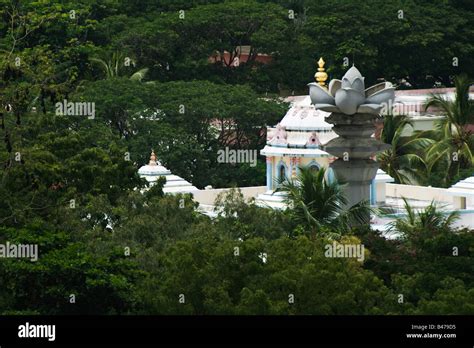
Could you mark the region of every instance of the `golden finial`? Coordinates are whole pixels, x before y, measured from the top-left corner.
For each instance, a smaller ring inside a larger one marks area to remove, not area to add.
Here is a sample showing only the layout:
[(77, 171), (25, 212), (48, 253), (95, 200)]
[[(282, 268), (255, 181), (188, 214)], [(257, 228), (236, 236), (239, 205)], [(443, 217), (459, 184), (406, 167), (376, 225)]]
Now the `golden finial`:
[(157, 159), (153, 149), (152, 150), (150, 157), (149, 165), (157, 165)]
[(319, 67), (318, 70), (315, 75), (315, 79), (318, 83), (321, 86), (325, 87), (325, 81), (327, 80), (328, 76), (326, 72), (325, 71), (325, 67), (324, 69), (325, 62), (321, 56), (319, 60), (317, 63)]

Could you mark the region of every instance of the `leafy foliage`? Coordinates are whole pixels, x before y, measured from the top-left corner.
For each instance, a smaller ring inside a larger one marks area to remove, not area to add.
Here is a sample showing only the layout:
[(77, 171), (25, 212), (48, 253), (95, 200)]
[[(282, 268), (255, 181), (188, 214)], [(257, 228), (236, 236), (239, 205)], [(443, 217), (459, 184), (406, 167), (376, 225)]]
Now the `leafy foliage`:
[[(329, 75), (341, 76), (347, 68), (343, 61), (357, 62), (370, 85), (382, 76), (403, 88), (448, 86), (461, 70), (474, 76), (473, 13), (464, 1), (403, 3), (374, 0), (363, 2), (332, 0), (319, 3), (287, 0), (237, 1), (66, 0), (20, 1), (0, 0), (0, 243), (38, 243), (40, 255), (38, 262), (20, 259), (0, 260), (0, 314), (122, 314), (135, 313), (186, 314), (473, 314), (473, 231), (457, 230), (433, 207), (395, 223), (406, 238), (390, 241), (378, 233), (351, 224), (357, 212), (343, 213), (344, 198), (339, 187), (325, 180), (325, 172), (307, 173), (303, 169), (300, 183), (285, 183), (294, 208), (284, 212), (267, 210), (243, 201), (236, 190), (218, 202), (221, 214), (214, 220), (202, 215), (190, 195), (170, 196), (163, 194), (163, 179), (142, 195), (146, 183), (136, 175), (138, 167), (147, 162), (150, 149), (156, 149), (163, 164), (198, 187), (258, 186), (264, 183), (265, 165), (260, 157), (256, 166), (217, 163), (216, 152), (225, 147), (259, 151), (265, 143), (265, 127), (276, 124), (288, 109), (276, 96), (302, 92), (315, 73), (314, 60), (323, 55)], [(457, 98), (452, 104), (435, 98), (431, 101), (450, 115), (436, 134), (418, 134), (407, 139), (400, 134), (407, 121), (402, 118), (387, 118), (383, 138), (393, 146), (381, 158), (385, 169), (400, 182), (422, 181), (425, 164), (429, 171), (427, 181), (446, 184), (471, 172), (472, 136), (464, 126), (470, 121), (472, 103), (466, 100), (467, 78), (456, 79)], [(342, 242), (363, 243), (370, 252), (364, 264), (348, 258), (326, 258), (322, 252), (331, 235)], [(64, 101), (96, 103), (96, 118), (57, 114), (55, 104)], [(448, 153), (459, 150), (462, 161), (449, 163)], [(407, 304), (400, 307), (395, 298), (401, 292), (406, 293)], [(460, 67), (451, 64), (453, 57), (459, 58)], [(75, 294), (76, 304), (69, 303), (69, 295)], [(136, 65), (123, 66), (127, 57)], [(179, 303), (179, 294), (185, 295), (185, 303)], [(459, 255), (453, 257), (453, 247), (458, 247)], [(396, 15), (403, 8), (403, 19)]]
[(327, 171), (323, 168), (315, 171), (308, 167), (300, 167), (297, 178), (284, 181), (277, 190), (287, 193), (286, 201), (290, 208), (292, 216), (297, 223), (307, 228), (312, 233), (320, 233), (325, 226), (343, 233), (350, 229), (351, 225), (367, 223), (370, 215), (370, 208), (363, 202), (347, 209), (347, 200), (341, 184), (335, 181), (330, 181), (327, 177)]
[(385, 115), (384, 120), (383, 129), (381, 135), (381, 140), (385, 143), (390, 145), (390, 148), (379, 154), (378, 159), (382, 170), (395, 179), (395, 183), (410, 184), (423, 183), (427, 169), (426, 163), (422, 154), (423, 150), (427, 148), (434, 143), (434, 140), (429, 138), (425, 133), (419, 132), (409, 137), (404, 137), (403, 133), (407, 128), (413, 126), (406, 116), (402, 116)]
[(443, 111), (446, 117), (438, 123), (435, 136), (438, 141), (431, 146), (427, 153), (428, 166), (430, 172), (435, 165), (445, 170), (444, 184), (449, 185), (452, 181), (453, 177), (459, 175), (460, 169), (472, 168), (473, 159), (474, 136), (466, 126), (474, 121), (474, 101), (469, 99), (469, 88), (472, 83), (466, 75), (460, 75), (455, 78), (455, 96), (453, 101), (449, 101), (440, 96), (434, 95), (427, 101), (426, 108), (436, 106)]

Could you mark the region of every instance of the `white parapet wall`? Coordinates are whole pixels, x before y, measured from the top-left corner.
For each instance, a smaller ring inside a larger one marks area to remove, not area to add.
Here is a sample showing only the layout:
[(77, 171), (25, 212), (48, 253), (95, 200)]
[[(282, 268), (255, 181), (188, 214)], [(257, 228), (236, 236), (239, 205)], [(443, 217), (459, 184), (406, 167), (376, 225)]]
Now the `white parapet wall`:
[[(231, 190), (230, 188), (224, 188), (222, 189), (217, 189), (201, 190), (192, 192), (195, 201), (196, 201), (202, 205), (214, 205), (215, 200), (220, 193), (227, 192)], [(257, 186), (255, 187), (241, 187), (239, 188), (245, 200), (247, 201), (252, 198), (254, 198), (259, 194), (266, 192), (266, 186)]]
[[(440, 203), (455, 204), (455, 197), (448, 193), (448, 189), (444, 188), (431, 187), (385, 183), (380, 183), (385, 185), (385, 196), (393, 198), (406, 198), (410, 200), (431, 201), (433, 200)], [(192, 192), (195, 201), (196, 201), (202, 205), (213, 206), (216, 198), (219, 194), (227, 192), (231, 190), (231, 188), (224, 188), (222, 189), (217, 189), (201, 190)], [(257, 186), (253, 187), (241, 187), (239, 188), (243, 196), (246, 201), (256, 197), (260, 194), (264, 194), (267, 190), (266, 186)], [(474, 198), (467, 198), (468, 205), (474, 204)], [(377, 201), (383, 201), (380, 196)], [(377, 192), (378, 196), (380, 191), (378, 187)]]
[(453, 204), (453, 196), (447, 193), (447, 189), (443, 188), (430, 187), (410, 185), (406, 185), (387, 183), (385, 188), (386, 192), (386, 197), (392, 197), (399, 198), (403, 197), (409, 199), (416, 200), (429, 201), (433, 200), (437, 202), (449, 203)]
[[(453, 204), (453, 196), (447, 193), (447, 189), (443, 188), (430, 187), (410, 185), (406, 185), (387, 183), (380, 183), (385, 185), (385, 196), (388, 197), (399, 198), (404, 197), (411, 200), (429, 201), (434, 200), (433, 201)], [(201, 190), (192, 192), (195, 201), (196, 201), (202, 205), (214, 205), (215, 200), (219, 194), (230, 191), (230, 188), (225, 188), (221, 189), (217, 189)], [(266, 186), (257, 186), (253, 187), (241, 187), (239, 188), (246, 201), (266, 192)], [(380, 196), (377, 201), (383, 201)], [(381, 191), (378, 187), (377, 192)]]

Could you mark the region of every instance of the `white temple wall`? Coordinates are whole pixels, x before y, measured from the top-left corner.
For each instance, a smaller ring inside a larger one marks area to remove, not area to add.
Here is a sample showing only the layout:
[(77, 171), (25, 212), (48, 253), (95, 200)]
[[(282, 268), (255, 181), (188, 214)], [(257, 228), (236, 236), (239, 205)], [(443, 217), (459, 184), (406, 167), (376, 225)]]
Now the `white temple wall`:
[(453, 203), (453, 196), (447, 194), (447, 189), (443, 188), (430, 187), (410, 185), (406, 185), (387, 183), (386, 186), (386, 197), (397, 197), (399, 198), (404, 197), (408, 199), (420, 200), (429, 201), (433, 200), (439, 202)]
[[(217, 189), (203, 190), (192, 192), (195, 201), (203, 205), (214, 205), (215, 200), (220, 193), (230, 192), (231, 188), (224, 188), (222, 189)], [(254, 187), (239, 187), (240, 190), (245, 200), (247, 201), (252, 198), (253, 198), (266, 191), (266, 186), (256, 186)]]
[(416, 131), (426, 131), (435, 129), (436, 123), (443, 119), (445, 116), (409, 116), (410, 121), (412, 122), (412, 126), (407, 126), (403, 129), (402, 136), (411, 136)]
[(376, 186), (376, 203), (385, 203), (386, 199), (386, 182), (379, 182), (375, 184)]

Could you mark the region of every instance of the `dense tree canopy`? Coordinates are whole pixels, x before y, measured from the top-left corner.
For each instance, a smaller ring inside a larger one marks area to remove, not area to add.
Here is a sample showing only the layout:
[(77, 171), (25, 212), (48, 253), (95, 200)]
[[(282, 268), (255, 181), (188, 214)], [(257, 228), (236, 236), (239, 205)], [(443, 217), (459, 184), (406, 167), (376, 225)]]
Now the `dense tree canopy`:
[[(340, 76), (354, 62), (363, 70), (369, 85), (381, 77), (403, 87), (452, 86), (453, 76), (463, 72), (474, 76), (474, 13), (467, 0), (421, 1), (276, 0), (272, 1), (170, 0), (54, 0), (34, 1), (0, 0), (0, 243), (37, 243), (41, 254), (37, 262), (21, 259), (0, 259), (0, 314), (61, 314), (66, 313), (133, 314), (473, 314), (474, 306), (472, 256), (473, 232), (444, 226), (412, 226), (405, 239), (391, 240), (372, 230), (324, 225), (328, 233), (309, 233), (298, 211), (272, 211), (243, 201), (237, 190), (217, 201), (217, 217), (213, 220), (199, 213), (191, 195), (165, 196), (162, 181), (144, 194), (147, 183), (136, 174), (154, 148), (163, 164), (199, 188), (264, 185), (266, 164), (260, 156), (257, 165), (218, 163), (217, 152), (225, 147), (258, 151), (265, 145), (266, 127), (276, 125), (289, 107), (276, 97), (308, 92), (305, 85), (313, 80), (316, 59), (323, 55), (329, 76)], [(366, 245), (366, 261), (324, 257), (324, 247), (332, 243)], [(386, 164), (397, 169), (409, 167), (406, 139), (399, 140)], [(66, 114), (57, 107), (68, 102), (93, 106), (94, 115)], [(312, 206), (311, 216), (327, 222), (314, 203), (300, 199), (301, 207)], [(242, 45), (249, 49), (248, 59), (241, 59)], [(270, 57), (266, 63), (257, 58)]]

